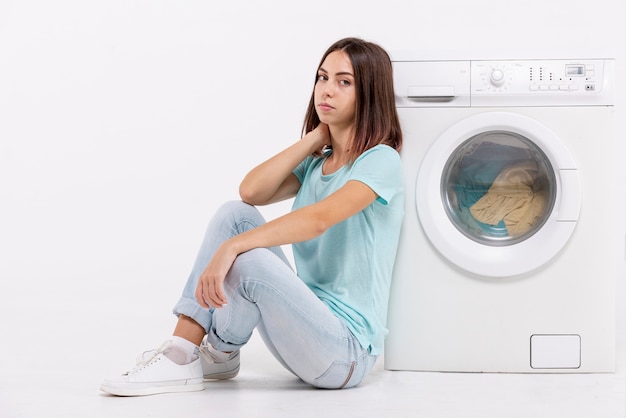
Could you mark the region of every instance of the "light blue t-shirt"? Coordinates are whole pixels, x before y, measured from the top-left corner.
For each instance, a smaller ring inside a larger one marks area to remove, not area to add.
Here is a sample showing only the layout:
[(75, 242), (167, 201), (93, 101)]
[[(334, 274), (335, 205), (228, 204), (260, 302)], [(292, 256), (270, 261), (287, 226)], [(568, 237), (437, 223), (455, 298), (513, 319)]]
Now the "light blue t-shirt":
[(308, 157), (294, 171), (301, 185), (293, 205), (293, 210), (318, 202), (333, 193), (351, 180), (357, 180), (369, 186), (379, 197), (361, 212), (340, 223), (333, 226), (320, 236), (308, 241), (292, 244), (298, 275), (312, 290), (338, 317), (342, 318), (363, 347), (368, 348), (373, 355), (380, 355), (383, 350), (384, 337), (387, 333), (386, 322), (389, 293), (392, 273), (404, 211), (404, 194), (401, 164), (398, 152), (387, 145), (378, 145), (361, 154), (352, 165), (346, 165), (330, 175), (322, 175), (322, 166), (326, 157)]

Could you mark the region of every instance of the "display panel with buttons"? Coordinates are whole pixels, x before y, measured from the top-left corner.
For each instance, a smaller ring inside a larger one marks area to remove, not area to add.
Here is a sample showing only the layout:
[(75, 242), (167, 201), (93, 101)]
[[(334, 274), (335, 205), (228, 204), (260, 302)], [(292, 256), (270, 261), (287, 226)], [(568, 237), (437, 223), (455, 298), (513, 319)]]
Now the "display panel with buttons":
[(596, 92), (601, 87), (595, 82), (602, 79), (603, 60), (592, 60), (572, 62), (565, 60), (537, 61), (527, 60), (525, 61), (472, 61), (471, 69), (472, 89), (472, 94), (522, 94), (530, 92), (538, 92), (566, 94), (570, 92)]

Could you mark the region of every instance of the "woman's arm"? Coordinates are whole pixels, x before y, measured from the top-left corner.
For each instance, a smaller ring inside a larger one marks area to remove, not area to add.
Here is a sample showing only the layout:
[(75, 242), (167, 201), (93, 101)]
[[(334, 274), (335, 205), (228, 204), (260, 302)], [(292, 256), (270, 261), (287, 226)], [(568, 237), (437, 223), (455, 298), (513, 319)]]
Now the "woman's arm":
[(320, 235), (330, 227), (360, 212), (373, 202), (377, 197), (376, 193), (368, 186), (360, 181), (353, 180), (348, 182), (341, 188), (320, 202), (298, 209), (263, 225), (236, 236), (225, 242), (219, 247), (208, 266), (200, 277), (196, 292), (196, 298), (201, 305), (208, 309), (209, 304), (213, 307), (222, 307), (226, 302), (222, 284), (232, 264), (238, 255), (254, 248), (269, 247), (304, 241), (314, 238)]
[(295, 196), (300, 186), (298, 179), (292, 172), (306, 157), (330, 143), (330, 137), (327, 125), (321, 124), (294, 144), (251, 170), (244, 178), (239, 187), (239, 193), (242, 200), (252, 205), (264, 205), (276, 202)]

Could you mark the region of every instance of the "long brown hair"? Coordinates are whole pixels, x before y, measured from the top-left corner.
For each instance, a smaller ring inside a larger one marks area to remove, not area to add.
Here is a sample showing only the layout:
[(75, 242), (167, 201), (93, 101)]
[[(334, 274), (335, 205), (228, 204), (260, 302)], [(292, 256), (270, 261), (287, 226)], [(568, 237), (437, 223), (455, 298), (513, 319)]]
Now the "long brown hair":
[[(378, 45), (356, 38), (344, 38), (331, 45), (321, 59), (318, 70), (329, 54), (336, 51), (344, 51), (351, 61), (355, 79), (356, 107), (354, 124), (356, 132), (347, 147), (350, 158), (352, 162), (365, 151), (379, 144), (386, 144), (399, 151), (402, 145), (402, 133), (395, 105), (392, 64), (388, 53)], [(320, 121), (315, 108), (313, 91), (306, 113), (303, 126), (303, 134), (308, 133), (319, 125)]]

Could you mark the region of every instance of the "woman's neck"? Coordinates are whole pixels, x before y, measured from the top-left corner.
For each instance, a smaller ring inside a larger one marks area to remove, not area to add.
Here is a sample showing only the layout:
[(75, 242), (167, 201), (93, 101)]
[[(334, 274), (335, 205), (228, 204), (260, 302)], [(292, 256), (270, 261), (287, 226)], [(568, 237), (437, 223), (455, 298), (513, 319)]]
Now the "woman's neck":
[(331, 143), (333, 150), (333, 154), (335, 158), (341, 161), (347, 158), (347, 148), (350, 141), (353, 135), (353, 131), (352, 126), (343, 129), (334, 127), (330, 127), (330, 133)]
[(332, 150), (332, 154), (327, 159), (324, 165), (323, 170), (324, 174), (329, 174), (336, 171), (348, 162), (349, 158), (347, 147), (352, 134), (352, 129), (343, 129), (345, 130), (333, 129), (331, 126), (330, 131)]

